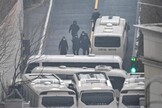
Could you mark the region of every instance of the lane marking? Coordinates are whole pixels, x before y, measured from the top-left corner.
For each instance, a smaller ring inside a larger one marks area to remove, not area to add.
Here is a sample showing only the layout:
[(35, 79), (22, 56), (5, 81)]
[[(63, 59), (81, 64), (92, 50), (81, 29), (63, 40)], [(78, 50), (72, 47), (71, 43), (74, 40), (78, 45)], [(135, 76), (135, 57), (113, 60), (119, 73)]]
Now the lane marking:
[(51, 12), (53, 1), (54, 0), (50, 0), (50, 2), (47, 14), (45, 22), (42, 36), (39, 49), (38, 54), (39, 55), (41, 55), (42, 51), (43, 44), (46, 34), (48, 24), (49, 20), (49, 17)]
[(95, 5), (94, 9), (98, 9), (98, 0), (95, 0)]

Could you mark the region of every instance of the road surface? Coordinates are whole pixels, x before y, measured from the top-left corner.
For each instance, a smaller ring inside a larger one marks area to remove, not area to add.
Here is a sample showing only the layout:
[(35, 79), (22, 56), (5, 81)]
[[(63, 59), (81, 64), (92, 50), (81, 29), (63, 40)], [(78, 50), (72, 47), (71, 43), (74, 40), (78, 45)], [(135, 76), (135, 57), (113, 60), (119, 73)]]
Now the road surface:
[[(60, 39), (64, 36), (68, 39), (69, 49), (68, 53), (72, 55), (72, 44), (71, 39), (72, 39), (71, 35), (68, 31), (69, 27), (73, 20), (77, 21), (80, 28), (79, 35), (83, 30), (86, 32), (90, 35), (91, 29), (91, 23), (90, 18), (95, 6), (95, 0), (53, 0), (52, 6), (49, 18), (47, 29), (44, 40), (42, 49), (41, 54), (56, 55), (60, 54), (59, 53), (58, 47)], [(134, 39), (135, 29), (132, 24), (136, 24), (137, 6), (137, 0), (99, 0), (98, 5), (98, 9), (101, 14), (102, 15), (106, 15), (111, 16), (115, 15), (120, 16), (126, 19), (128, 24), (130, 25), (130, 30), (128, 33), (128, 49), (126, 53), (126, 57), (124, 60), (124, 69), (129, 72), (130, 62), (130, 57), (132, 56)], [(40, 10), (46, 5), (42, 5), (34, 11), (38, 13), (40, 12), (44, 12), (44, 10)], [(28, 23), (34, 24), (35, 22), (33, 21), (31, 22)], [(44, 23), (45, 19), (43, 13), (42, 16), (44, 19)], [(80, 54), (82, 54), (82, 50), (80, 50)], [(38, 19), (37, 23), (40, 20)], [(47, 15), (47, 13), (44, 14)], [(50, 3), (49, 1), (48, 4)], [(46, 10), (47, 12), (47, 7)], [(34, 16), (37, 17), (39, 16)]]

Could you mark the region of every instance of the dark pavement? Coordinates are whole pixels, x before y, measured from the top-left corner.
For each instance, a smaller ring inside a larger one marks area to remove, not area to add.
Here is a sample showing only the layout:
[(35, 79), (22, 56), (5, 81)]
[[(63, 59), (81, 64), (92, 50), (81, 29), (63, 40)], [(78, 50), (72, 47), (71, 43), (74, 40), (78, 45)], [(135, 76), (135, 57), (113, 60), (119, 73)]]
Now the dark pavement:
[(53, 5), (49, 21), (48, 26), (46, 37), (42, 53), (45, 54), (59, 54), (58, 48), (59, 42), (64, 35), (67, 39), (69, 47), (69, 49), (68, 53), (72, 53), (72, 43), (71, 41), (72, 37), (70, 33), (68, 32), (69, 30), (70, 25), (72, 24), (73, 20), (76, 20), (79, 26), (80, 26), (79, 35), (79, 37), (82, 30), (83, 32), (83, 30), (89, 34), (90, 34), (91, 24), (90, 17), (91, 19), (91, 14), (93, 11), (94, 0), (55, 0), (54, 2), (53, 0)]
[[(87, 32), (90, 36), (91, 27), (91, 23), (90, 18), (94, 8), (95, 0), (53, 0), (53, 4), (49, 20), (45, 39), (43, 47), (42, 54), (54, 55), (59, 54), (58, 48), (59, 42), (64, 35), (67, 38), (69, 46), (69, 50), (68, 53), (72, 53), (72, 48), (71, 35), (68, 31), (69, 27), (73, 20), (77, 21), (80, 27), (79, 36), (82, 30), (83, 30)], [(136, 22), (137, 0), (99, 0), (99, 5), (98, 7), (101, 14), (102, 15), (107, 15), (111, 16), (116, 15), (125, 18), (130, 26), (130, 30), (128, 33), (128, 49), (126, 57), (124, 60), (124, 66), (127, 71), (129, 71), (130, 63), (130, 58), (132, 55), (133, 50), (134, 34), (135, 28), (132, 26), (137, 23)], [(39, 8), (41, 9), (34, 10), (38, 13), (43, 11), (44, 12), (45, 11), (40, 8), (45, 9), (41, 7)], [(80, 49), (80, 53), (82, 53), (81, 51)], [(43, 13), (42, 16), (43, 18)]]
[(38, 52), (40, 44), (40, 40), (42, 36), (42, 33), (44, 25), (45, 19), (46, 17), (49, 4), (49, 2), (50, 1), (46, 0), (43, 2), (39, 2), (29, 7), (31, 8), (26, 8), (24, 11), (24, 35), (26, 40), (30, 39), (30, 53), (31, 55), (36, 54), (38, 54)]

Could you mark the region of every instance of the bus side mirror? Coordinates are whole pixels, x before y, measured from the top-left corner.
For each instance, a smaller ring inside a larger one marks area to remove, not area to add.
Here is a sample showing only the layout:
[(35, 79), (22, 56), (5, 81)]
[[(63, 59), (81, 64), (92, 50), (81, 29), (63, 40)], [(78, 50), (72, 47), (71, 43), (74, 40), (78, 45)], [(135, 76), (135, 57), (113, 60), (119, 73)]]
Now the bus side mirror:
[(74, 83), (73, 85), (72, 83), (68, 85), (68, 88), (74, 90), (75, 90)]

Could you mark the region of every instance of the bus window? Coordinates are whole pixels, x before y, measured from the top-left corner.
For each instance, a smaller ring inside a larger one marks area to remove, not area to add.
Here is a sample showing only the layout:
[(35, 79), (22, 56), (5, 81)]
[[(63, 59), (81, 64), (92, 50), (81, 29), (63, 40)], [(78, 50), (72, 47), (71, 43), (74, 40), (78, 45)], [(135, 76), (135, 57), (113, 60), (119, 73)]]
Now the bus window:
[(39, 66), (39, 63), (30, 63), (28, 66), (27, 71), (26, 69), (26, 73), (31, 73), (31, 72), (35, 67)]
[(62, 74), (56, 74), (60, 79), (65, 80), (71, 80), (73, 76), (73, 73), (72, 75)]
[(109, 78), (111, 82), (113, 89), (118, 89), (120, 92), (123, 87), (123, 83), (124, 85), (125, 78), (121, 77), (113, 76), (109, 76)]
[(65, 96), (44, 96), (42, 99), (42, 105), (46, 107), (69, 107), (73, 105), (74, 103), (73, 97)]
[(84, 104), (89, 105), (107, 105), (111, 103), (114, 99), (113, 94), (109, 92), (93, 92), (91, 93), (83, 93), (81, 97), (81, 100)]
[(140, 106), (140, 98), (145, 96), (143, 95), (124, 95), (122, 98), (122, 103), (126, 106)]
[(120, 37), (117, 37), (113, 36), (115, 37), (107, 36), (96, 36), (95, 39), (95, 47), (120, 47)]
[(43, 62), (43, 64), (41, 64), (45, 67), (46, 66), (53, 66), (57, 67), (63, 65), (69, 67), (83, 67), (94, 68), (98, 65), (102, 65), (111, 66), (113, 68), (120, 68), (119, 63), (102, 63), (96, 62), (98, 63), (90, 62), (84, 62), (86, 63), (78, 62), (80, 63), (74, 62)]

